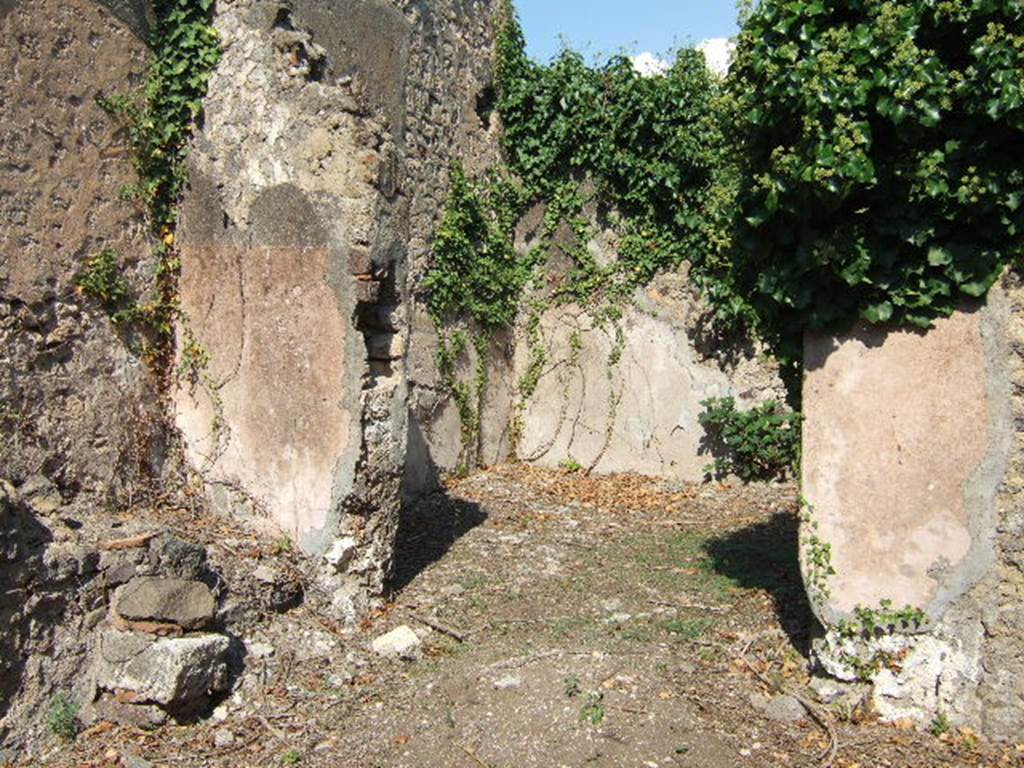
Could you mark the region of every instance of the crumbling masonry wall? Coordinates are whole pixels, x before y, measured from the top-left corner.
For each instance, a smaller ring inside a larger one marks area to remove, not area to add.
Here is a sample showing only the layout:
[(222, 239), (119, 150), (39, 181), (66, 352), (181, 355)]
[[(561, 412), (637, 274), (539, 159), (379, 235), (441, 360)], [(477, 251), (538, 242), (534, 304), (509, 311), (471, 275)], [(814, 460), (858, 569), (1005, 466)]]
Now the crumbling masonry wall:
[[(874, 705), (885, 718), (915, 720), (925, 726), (941, 714), (957, 725), (968, 725), (994, 739), (1016, 739), (1024, 722), (1024, 558), (1024, 512), (1020, 500), (1024, 459), (1021, 427), (1024, 411), (1024, 291), (1019, 274), (1009, 273), (982, 304), (967, 306), (926, 333), (858, 328), (844, 336), (808, 335), (805, 354), (803, 492), (807, 500), (800, 555), (813, 606), (829, 633), (818, 645), (818, 659), (828, 673), (850, 681), (859, 676), (855, 660), (878, 662), (871, 671)], [(860, 607), (881, 615), (906, 608), (923, 613), (922, 621), (868, 641), (841, 631)]]
[(175, 417), (191, 463), (214, 506), (264, 519), (288, 533), (308, 553), (324, 556), (324, 577), (335, 593), (338, 615), (351, 621), (381, 595), (390, 569), (407, 444), (409, 296), (441, 208), (450, 158), (470, 149), (469, 130), (478, 127), (473, 105), (489, 79), (491, 10), (488, 3), (388, 3), (381, 0), (236, 1), (219, 3), (214, 23), (223, 40), (224, 55), (210, 83), (202, 128), (195, 138), (190, 161), (191, 188), (185, 199), (178, 241), (182, 252), (181, 319), (178, 336), (180, 382), (175, 394)]
[(75, 280), (87, 260), (108, 248), (117, 252), (133, 295), (143, 293), (153, 269), (141, 209), (121, 199), (121, 188), (135, 180), (124, 138), (116, 125), (94, 102), (99, 93), (118, 92), (140, 82), (146, 67), (145, 15), (128, 3), (116, 5), (117, 16), (102, 4), (80, 0), (6, 1), (0, 9), (0, 207), (0, 476), (19, 483), (45, 475), (57, 483), (66, 503), (137, 498), (147, 477), (160, 472), (165, 449), (162, 412), (148, 373), (138, 354), (138, 340), (115, 330), (98, 304), (76, 290)]

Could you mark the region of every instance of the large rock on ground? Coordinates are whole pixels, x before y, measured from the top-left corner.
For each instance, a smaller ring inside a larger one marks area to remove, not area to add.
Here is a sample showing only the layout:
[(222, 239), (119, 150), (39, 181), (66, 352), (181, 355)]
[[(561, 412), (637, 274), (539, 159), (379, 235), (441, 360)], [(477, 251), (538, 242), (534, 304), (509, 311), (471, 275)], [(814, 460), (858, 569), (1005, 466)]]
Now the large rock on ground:
[(102, 632), (99, 638), (96, 668), (96, 683), (101, 689), (132, 692), (137, 702), (155, 703), (171, 710), (185, 710), (205, 704), (208, 693), (224, 689), (227, 681), (226, 653), (229, 646), (229, 639), (223, 635), (207, 634), (176, 638), (161, 638), (110, 629)]
[(115, 596), (115, 611), (122, 618), (132, 621), (166, 623), (175, 624), (185, 629), (199, 629), (208, 625), (215, 615), (216, 602), (210, 588), (201, 582), (170, 578), (136, 578), (119, 588)]

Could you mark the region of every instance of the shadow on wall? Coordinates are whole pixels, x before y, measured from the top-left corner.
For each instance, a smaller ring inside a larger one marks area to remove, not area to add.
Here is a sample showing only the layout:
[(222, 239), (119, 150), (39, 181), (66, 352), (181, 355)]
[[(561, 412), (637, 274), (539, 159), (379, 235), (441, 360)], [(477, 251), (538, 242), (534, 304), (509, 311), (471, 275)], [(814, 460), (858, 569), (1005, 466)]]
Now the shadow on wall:
[(745, 589), (764, 589), (770, 594), (781, 626), (796, 649), (806, 655), (809, 651), (811, 630), (814, 620), (804, 587), (799, 564), (799, 520), (793, 513), (779, 513), (769, 519), (710, 540), (705, 546), (712, 568)]
[(0, 629), (0, 720), (4, 717), (21, 685), (26, 659), (25, 649), (33, 621), (44, 627), (53, 627), (63, 612), (64, 600), (58, 597), (40, 601), (37, 610), (31, 614), (24, 610), (28, 596), (32, 593), (34, 577), (43, 570), (42, 553), (53, 538), (49, 529), (39, 523), (31, 513), (0, 495)]

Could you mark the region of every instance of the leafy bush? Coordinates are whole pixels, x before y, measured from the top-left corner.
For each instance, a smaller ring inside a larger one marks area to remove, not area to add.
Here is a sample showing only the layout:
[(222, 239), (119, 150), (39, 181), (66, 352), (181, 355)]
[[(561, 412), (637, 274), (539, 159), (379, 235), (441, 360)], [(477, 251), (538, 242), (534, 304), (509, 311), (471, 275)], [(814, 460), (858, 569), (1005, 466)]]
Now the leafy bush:
[(497, 105), (504, 125), (503, 144), (509, 169), (520, 178), (530, 199), (556, 203), (567, 185), (588, 177), (597, 183), (597, 203), (612, 207), (623, 217), (616, 224), (622, 240), (615, 272), (599, 276), (582, 248), (579, 271), (570, 282), (592, 291), (615, 286), (624, 291), (646, 283), (658, 272), (678, 266), (685, 258), (694, 263), (697, 276), (707, 276), (723, 263), (723, 255), (730, 244), (729, 230), (735, 181), (726, 157), (717, 103), (720, 86), (707, 69), (701, 52), (681, 49), (671, 69), (663, 75), (642, 77), (625, 56), (614, 56), (601, 66), (588, 66), (580, 54), (567, 49), (548, 65), (538, 65), (526, 57), (521, 29), (510, 3), (506, 3), (498, 37), (496, 76), (499, 96)]
[(706, 471), (722, 476), (733, 474), (745, 481), (764, 481), (780, 479), (795, 473), (799, 458), (802, 416), (797, 413), (786, 412), (774, 401), (765, 402), (747, 411), (737, 411), (734, 398), (729, 397), (704, 400), (701, 404), (705, 409), (698, 419), (711, 439), (721, 442), (725, 454), (706, 467)]
[(740, 202), (744, 232), (735, 259), (735, 289), (755, 305), (765, 327), (790, 338), (804, 328), (843, 329), (857, 318), (927, 327), (935, 317), (948, 315), (963, 297), (983, 297), (1005, 265), (1024, 252), (1024, 4), (1017, 0), (839, 0), (763, 0), (748, 18), (739, 37), (737, 57), (729, 79), (730, 102), (743, 184)]

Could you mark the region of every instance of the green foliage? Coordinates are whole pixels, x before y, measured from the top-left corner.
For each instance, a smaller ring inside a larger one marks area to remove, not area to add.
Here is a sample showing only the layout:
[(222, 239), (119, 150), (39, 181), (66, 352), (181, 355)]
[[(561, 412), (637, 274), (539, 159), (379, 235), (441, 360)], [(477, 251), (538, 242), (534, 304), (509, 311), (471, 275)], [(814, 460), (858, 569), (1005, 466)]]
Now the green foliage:
[(734, 474), (745, 481), (756, 481), (782, 479), (795, 472), (799, 457), (801, 414), (786, 412), (773, 400), (744, 411), (737, 410), (734, 398), (729, 397), (704, 400), (701, 404), (705, 409), (698, 419), (712, 440), (720, 441), (726, 453), (705, 469), (720, 475)]
[(583, 471), (583, 466), (574, 457), (570, 456), (565, 459), (561, 460), (558, 464), (559, 467), (569, 473), (577, 473)]
[[(547, 201), (554, 219), (567, 220), (581, 247), (573, 251), (579, 267), (567, 283), (576, 300), (603, 290), (623, 295), (636, 286), (645, 284), (658, 272), (690, 260), (699, 279), (714, 282), (713, 275), (726, 265), (725, 253), (730, 244), (729, 213), (735, 194), (735, 175), (725, 161), (724, 133), (718, 119), (719, 82), (708, 72), (701, 53), (682, 49), (669, 73), (653, 77), (641, 77), (626, 57), (617, 55), (598, 67), (588, 66), (581, 55), (567, 49), (548, 65), (534, 64), (525, 54), (521, 29), (509, 3), (504, 4), (497, 44), (498, 109), (504, 124), (503, 142), (509, 169), (520, 178), (531, 200)], [(579, 217), (579, 200), (573, 198), (582, 177), (596, 182), (596, 202), (615, 208), (621, 217), (615, 225), (621, 239), (616, 265), (602, 270), (594, 264), (585, 247), (589, 235)]]
[(802, 496), (800, 500), (801, 508), (800, 514), (801, 528), (800, 534), (803, 559), (803, 568), (806, 590), (812, 604), (819, 606), (830, 598), (831, 592), (828, 579), (837, 574), (832, 563), (831, 544), (822, 540), (818, 534), (819, 524), (814, 517), (813, 508)]
[(217, 33), (210, 23), (213, 0), (156, 0), (154, 4), (155, 19), (150, 38), (151, 57), (146, 84), (141, 94), (101, 96), (96, 100), (108, 112), (124, 120), (133, 152), (133, 161), (139, 182), (121, 191), (123, 198), (139, 198), (146, 207), (150, 229), (157, 240), (156, 251), (159, 260), (152, 300), (134, 308), (128, 319), (139, 321), (154, 339), (147, 355), (156, 368), (167, 371), (173, 349), (174, 321), (177, 311), (177, 281), (180, 265), (174, 244), (178, 205), (187, 179), (186, 161), (189, 140), (196, 122), (200, 117), (209, 79), (221, 55)]
[(139, 181), (134, 191), (147, 204), (154, 233), (163, 239), (177, 220), (177, 205), (187, 179), (185, 160), (193, 127), (201, 112), (209, 78), (221, 55), (217, 34), (209, 22), (214, 0), (156, 0), (154, 7), (156, 18), (150, 41), (152, 55), (146, 84), (141, 97), (120, 95), (100, 99), (101, 106), (126, 119)]
[(856, 640), (866, 644), (862, 651), (855, 654), (844, 650), (840, 655), (840, 661), (853, 669), (862, 681), (870, 681), (882, 668), (898, 661), (892, 654), (871, 646), (873, 641), (890, 634), (915, 632), (928, 621), (923, 609), (909, 605), (896, 610), (891, 600), (883, 599), (876, 610), (859, 605), (854, 608), (854, 618), (837, 621), (834, 628), (841, 640), (847, 641)]
[(525, 200), (521, 187), (508, 178), (493, 174), (486, 184), (473, 184), (460, 166), (456, 165), (451, 169), (449, 193), (443, 216), (433, 244), (433, 264), (424, 281), (424, 287), (428, 294), (428, 305), (437, 324), (453, 318), (467, 317), (489, 332), (512, 325), (515, 320), (522, 289), (531, 276), (533, 266), (529, 259), (520, 258), (513, 246), (514, 227), (524, 208)]
[(879, 608), (873, 609), (859, 605), (854, 608), (854, 619), (837, 622), (836, 629), (842, 638), (859, 638), (868, 639), (894, 633), (915, 631), (925, 623), (927, 617), (921, 608), (907, 605), (900, 609), (895, 609), (891, 600), (884, 599), (879, 602)]
[(122, 274), (119, 257), (116, 251), (107, 249), (88, 260), (83, 270), (76, 280), (76, 289), (81, 293), (99, 302), (104, 309), (116, 319), (120, 317), (120, 314), (129, 298), (129, 286)]
[(932, 720), (929, 730), (932, 735), (936, 737), (939, 737), (947, 733), (952, 729), (948, 717), (945, 713), (941, 713)]
[(587, 723), (593, 726), (600, 726), (603, 722), (606, 715), (606, 711), (603, 702), (604, 697), (603, 692), (593, 692), (588, 694), (584, 705), (581, 707), (579, 715), (580, 722)]
[(858, 317), (872, 323), (897, 323), (926, 328), (935, 317), (948, 315), (962, 298), (983, 296), (1006, 265), (1024, 253), (1024, 5), (1017, 0), (841, 0), (763, 0), (749, 16), (739, 38), (737, 57), (729, 79), (731, 120), (743, 184), (739, 202), (743, 230), (735, 253), (734, 288), (755, 306), (764, 328), (792, 342), (803, 327), (842, 329)]
[(568, 675), (564, 680), (564, 692), (567, 697), (572, 698), (580, 694), (581, 690), (580, 682), (578, 676), (574, 675)]
[(60, 738), (69, 741), (74, 740), (79, 733), (80, 727), (78, 716), (80, 709), (79, 705), (64, 695), (59, 695), (52, 701), (50, 710), (47, 719), (47, 725), (51, 733)]

